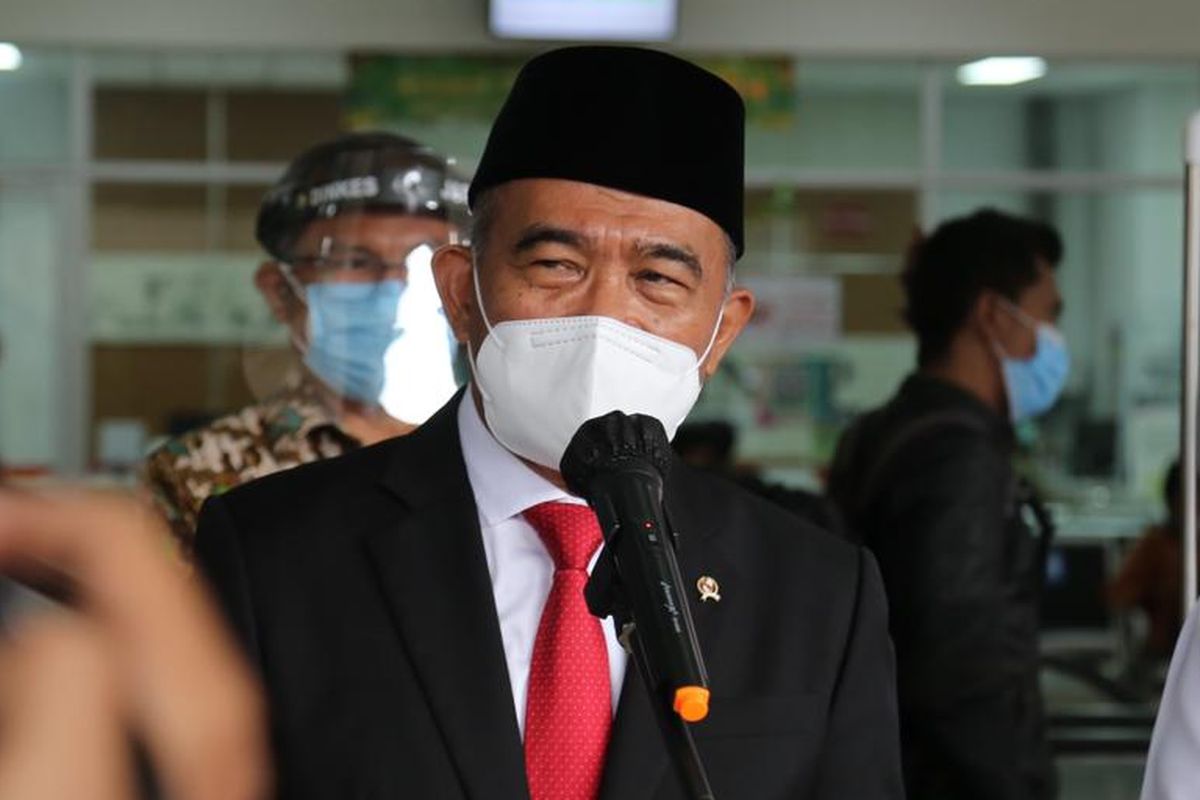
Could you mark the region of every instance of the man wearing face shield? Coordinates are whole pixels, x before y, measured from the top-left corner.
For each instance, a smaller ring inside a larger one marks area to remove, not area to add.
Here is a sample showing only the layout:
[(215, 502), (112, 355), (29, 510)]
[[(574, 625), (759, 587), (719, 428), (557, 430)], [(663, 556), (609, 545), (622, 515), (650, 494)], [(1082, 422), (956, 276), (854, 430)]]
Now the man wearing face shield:
[[(282, 797), (393, 797), (558, 800), (676, 800), (685, 794), (670, 763), (653, 707), (612, 626), (589, 613), (581, 590), (602, 543), (596, 514), (567, 488), (558, 468), (569, 440), (585, 421), (615, 410), (654, 416), (673, 434), (753, 311), (753, 295), (735, 286), (733, 264), (742, 251), (744, 105), (733, 88), (716, 76), (668, 54), (627, 47), (576, 47), (544, 53), (524, 66), (493, 128), (470, 190), (474, 218), (471, 247), (444, 246), (434, 259), (438, 288), (457, 339), (470, 350), (473, 381), (414, 434), (330, 461), (308, 465), (209, 500), (197, 537), (197, 558), (263, 675), (272, 705)], [(678, 537), (677, 557), (712, 689), (711, 713), (694, 731), (717, 798), (875, 800), (901, 797), (892, 664), (880, 578), (869, 554), (730, 484), (675, 461), (665, 476), (664, 502)]]
[(142, 479), (166, 515), (185, 553), (189, 552), (200, 508), (208, 497), (269, 474), (411, 432), (451, 396), (456, 388), (452, 363), (457, 349), (441, 308), (431, 270), (432, 252), (457, 237), (458, 223), (465, 218), (465, 184), (455, 176), (444, 158), (411, 140), (388, 133), (352, 133), (315, 146), (298, 157), (262, 201), (256, 235), (269, 257), (256, 272), (256, 285), (278, 320), (287, 327), (300, 364), (283, 390), (259, 404), (246, 408), (164, 445), (149, 457)]
[(1038, 676), (1039, 593), (1052, 526), (1034, 491), (1014, 473), (1015, 427), (1049, 411), (1066, 385), (1070, 356), (1056, 325), (1063, 306), (1054, 272), (1063, 250), (1057, 234), (1046, 225), (987, 210), (945, 223), (915, 247), (903, 278), (907, 302), (906, 316), (919, 342), (918, 368), (887, 405), (862, 417), (842, 438), (831, 473), (829, 491), (852, 531), (877, 555), (887, 590), (896, 652), (905, 776), (909, 797), (991, 800), (1042, 800), (1056, 796), (1056, 782), (1046, 738)]

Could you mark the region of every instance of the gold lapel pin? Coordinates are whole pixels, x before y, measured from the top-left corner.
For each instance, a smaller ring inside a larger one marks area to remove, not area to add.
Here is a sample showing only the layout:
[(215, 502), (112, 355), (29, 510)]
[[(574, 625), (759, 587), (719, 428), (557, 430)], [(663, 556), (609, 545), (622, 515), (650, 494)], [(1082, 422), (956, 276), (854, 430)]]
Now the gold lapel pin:
[(710, 576), (705, 575), (699, 578), (696, 585), (702, 602), (710, 600), (717, 602), (721, 600), (719, 583)]

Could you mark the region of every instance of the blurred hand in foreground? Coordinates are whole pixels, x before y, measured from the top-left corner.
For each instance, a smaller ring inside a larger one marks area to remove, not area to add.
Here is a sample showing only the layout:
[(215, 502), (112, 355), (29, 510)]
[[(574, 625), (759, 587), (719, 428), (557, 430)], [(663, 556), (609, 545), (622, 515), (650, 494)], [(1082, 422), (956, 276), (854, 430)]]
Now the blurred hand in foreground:
[(144, 747), (164, 794), (174, 800), (258, 800), (269, 793), (268, 749), (263, 701), (255, 682), (203, 591), (170, 554), (163, 525), (141, 502), (113, 493), (66, 490), (34, 493), (0, 489), (0, 572), (34, 584), (64, 588), (72, 598), (70, 608), (24, 615), (0, 641), (0, 800), (129, 800), (137, 795), (129, 741), (136, 738)]

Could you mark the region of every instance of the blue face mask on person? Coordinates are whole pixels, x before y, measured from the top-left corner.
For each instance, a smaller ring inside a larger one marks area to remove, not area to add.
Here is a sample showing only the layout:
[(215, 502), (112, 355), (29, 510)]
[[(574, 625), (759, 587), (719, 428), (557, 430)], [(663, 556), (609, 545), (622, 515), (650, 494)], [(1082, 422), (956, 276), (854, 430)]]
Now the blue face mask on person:
[(1053, 325), (1035, 321), (1013, 304), (1006, 302), (1005, 306), (1021, 324), (1036, 333), (1037, 341), (1035, 353), (1030, 359), (1009, 358), (997, 345), (1009, 400), (1010, 415), (1014, 422), (1022, 422), (1044, 414), (1056, 403), (1065, 387), (1070, 370), (1070, 356), (1064, 337)]
[(385, 354), (401, 333), (398, 321), (398, 309), (406, 284), (400, 280), (386, 280), (378, 282), (324, 282), (311, 284), (304, 288), (308, 313), (308, 339), (304, 362), (320, 379), (341, 396), (364, 403), (375, 404), (379, 402), (386, 378)]

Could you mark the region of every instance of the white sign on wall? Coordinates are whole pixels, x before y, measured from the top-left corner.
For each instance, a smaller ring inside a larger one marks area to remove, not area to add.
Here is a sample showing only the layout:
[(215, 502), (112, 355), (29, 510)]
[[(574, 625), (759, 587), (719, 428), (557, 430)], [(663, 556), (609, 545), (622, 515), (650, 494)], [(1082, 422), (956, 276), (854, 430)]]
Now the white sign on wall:
[(90, 330), (94, 341), (129, 343), (170, 342), (265, 344), (279, 343), (283, 332), (253, 283), (258, 261), (254, 254), (106, 253), (95, 257), (91, 266), (91, 308)]
[(788, 347), (803, 344), (832, 342), (840, 337), (842, 332), (842, 285), (840, 280), (834, 277), (794, 276), (750, 276), (741, 283), (755, 293), (757, 303), (754, 316), (742, 335), (747, 345)]

